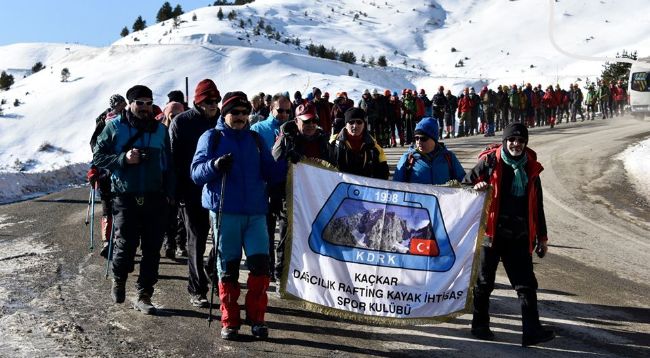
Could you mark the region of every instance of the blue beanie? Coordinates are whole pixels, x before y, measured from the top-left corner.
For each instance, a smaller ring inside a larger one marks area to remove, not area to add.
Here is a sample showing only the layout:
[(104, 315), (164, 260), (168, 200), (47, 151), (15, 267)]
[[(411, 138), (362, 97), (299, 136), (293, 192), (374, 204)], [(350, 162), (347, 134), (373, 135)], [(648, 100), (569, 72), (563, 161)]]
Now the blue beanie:
[(438, 121), (431, 117), (425, 117), (416, 124), (415, 130), (415, 134), (423, 134), (433, 139), (437, 142), (439, 134), (439, 130)]

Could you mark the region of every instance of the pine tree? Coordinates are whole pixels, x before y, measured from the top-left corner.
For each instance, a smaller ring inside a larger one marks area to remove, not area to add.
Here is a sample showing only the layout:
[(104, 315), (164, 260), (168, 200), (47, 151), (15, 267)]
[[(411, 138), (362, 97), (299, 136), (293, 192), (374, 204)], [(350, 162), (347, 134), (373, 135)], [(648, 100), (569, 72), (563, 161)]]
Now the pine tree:
[[(631, 64), (624, 62), (606, 62), (603, 66), (603, 71), (601, 75), (602, 80), (608, 83), (614, 83), (620, 80), (627, 82), (629, 75)], [(627, 59), (637, 60), (637, 50), (629, 53), (624, 49), (621, 54), (616, 53), (616, 58), (629, 58)]]
[(219, 8), (217, 15), (217, 16), (219, 20), (223, 20), (224, 15), (222, 9), (223, 8)]
[(349, 69), (348, 72), (348, 76), (353, 76), (354, 74), (353, 70), (351, 69)]
[(180, 4), (177, 4), (171, 13), (172, 17), (178, 17), (184, 14), (184, 12)]
[(34, 64), (31, 69), (32, 71), (32, 73), (36, 73), (43, 69), (44, 68), (43, 64), (39, 61)]
[(147, 27), (146, 25), (146, 21), (142, 19), (142, 16), (138, 16), (134, 23), (132, 27), (133, 31), (134, 32), (138, 31), (143, 30)]
[(165, 2), (161, 7), (158, 12), (156, 16), (156, 22), (159, 23), (169, 19), (173, 17), (171, 4), (169, 2)]
[(129, 35), (129, 31), (127, 27), (125, 25), (121, 31), (120, 35), (121, 37), (125, 37)]
[(233, 9), (228, 15), (228, 17), (227, 15), (228, 20), (232, 21), (233, 20), (236, 18), (237, 14)]
[(376, 64), (374, 56), (371, 56), (368, 60), (368, 64), (369, 66), (374, 67)]
[(383, 55), (382, 55), (378, 57), (377, 61), (377, 65), (381, 67), (386, 67), (387, 65), (387, 61), (385, 56)]
[(63, 68), (61, 72), (61, 76), (62, 80), (61, 81), (66, 83), (70, 76), (70, 72), (68, 68)]
[(14, 83), (14, 79), (13, 75), (9, 74), (7, 74), (4, 70), (0, 75), (0, 90), (8, 90)]
[(353, 52), (349, 51), (345, 51), (340, 54), (339, 59), (340, 61), (353, 64), (356, 63), (356, 57)]

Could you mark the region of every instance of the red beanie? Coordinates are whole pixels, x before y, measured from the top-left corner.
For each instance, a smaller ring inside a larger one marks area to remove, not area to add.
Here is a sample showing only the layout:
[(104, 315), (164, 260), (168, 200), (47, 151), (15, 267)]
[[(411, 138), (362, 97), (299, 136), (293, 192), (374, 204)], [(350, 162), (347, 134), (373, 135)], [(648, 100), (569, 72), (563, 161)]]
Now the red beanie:
[(220, 101), (221, 97), (216, 85), (212, 80), (208, 79), (203, 79), (205, 80), (200, 81), (197, 86), (195, 90), (194, 99), (194, 103), (198, 104), (202, 102), (208, 98), (214, 98), (218, 101)]

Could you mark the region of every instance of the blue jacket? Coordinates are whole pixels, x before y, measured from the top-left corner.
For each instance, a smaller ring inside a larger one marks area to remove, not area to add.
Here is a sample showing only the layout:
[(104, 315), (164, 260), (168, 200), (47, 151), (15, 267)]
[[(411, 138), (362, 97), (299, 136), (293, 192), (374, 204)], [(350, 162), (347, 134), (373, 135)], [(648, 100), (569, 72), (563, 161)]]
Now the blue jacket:
[[(161, 123), (152, 121), (140, 137), (128, 148), (124, 147), (138, 132), (130, 118), (135, 121), (130, 112), (125, 111), (107, 123), (102, 132), (98, 136), (93, 155), (93, 164), (98, 167), (108, 169), (111, 173), (112, 192), (116, 194), (128, 194), (141, 195), (155, 193), (161, 193), (168, 197), (174, 197), (175, 183), (170, 148), (170, 142), (167, 130)], [(127, 164), (126, 159), (126, 152), (133, 148), (145, 149), (148, 158), (137, 164)]]
[[(442, 143), (437, 143), (436, 149), (431, 153), (427, 155), (420, 153), (414, 148), (410, 148), (407, 152), (403, 154), (398, 163), (393, 178), (394, 181), (424, 184), (432, 184), (437, 185), (444, 184), (450, 180), (455, 179), (461, 182), (465, 175), (464, 169), (453, 152), (449, 151)], [(414, 159), (410, 170), (408, 162), (410, 157)]]
[[(268, 197), (265, 183), (275, 184), (286, 180), (287, 166), (286, 161), (275, 162), (269, 149), (264, 146), (258, 146), (258, 140), (249, 129), (235, 130), (225, 125), (223, 117), (219, 117), (216, 127), (205, 132), (199, 139), (191, 166), (191, 179), (198, 185), (203, 186), (201, 199), (203, 207), (210, 210), (218, 210), (221, 190), (222, 174), (212, 165), (216, 159), (228, 153), (232, 153), (234, 159), (231, 171), (227, 174), (224, 194), (225, 198), (223, 212), (231, 214), (248, 215), (265, 215), (268, 210)], [(221, 136), (218, 140), (218, 147), (215, 148), (217, 134)]]
[(271, 114), (268, 118), (262, 121), (256, 123), (252, 125), (250, 129), (258, 133), (262, 138), (269, 151), (272, 151), (273, 146), (277, 137), (279, 136), (280, 130), (281, 122)]

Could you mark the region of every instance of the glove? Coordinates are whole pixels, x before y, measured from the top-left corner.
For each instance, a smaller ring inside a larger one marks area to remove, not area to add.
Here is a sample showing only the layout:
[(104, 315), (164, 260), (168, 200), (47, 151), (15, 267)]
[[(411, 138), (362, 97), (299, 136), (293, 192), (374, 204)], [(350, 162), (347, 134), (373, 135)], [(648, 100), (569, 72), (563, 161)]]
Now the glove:
[(539, 258), (543, 258), (545, 255), (547, 251), (547, 245), (544, 243), (542, 243), (538, 242), (536, 246), (535, 252)]
[(297, 152), (295, 151), (289, 151), (287, 154), (287, 159), (293, 163), (294, 164), (298, 163), (300, 160), (302, 156)]
[(216, 160), (215, 160), (213, 164), (215, 169), (223, 173), (225, 173), (229, 172), (232, 168), (234, 159), (231, 152), (220, 157)]
[(94, 186), (95, 182), (100, 178), (100, 173), (99, 171), (96, 167), (92, 167), (87, 173), (87, 178), (90, 184)]

